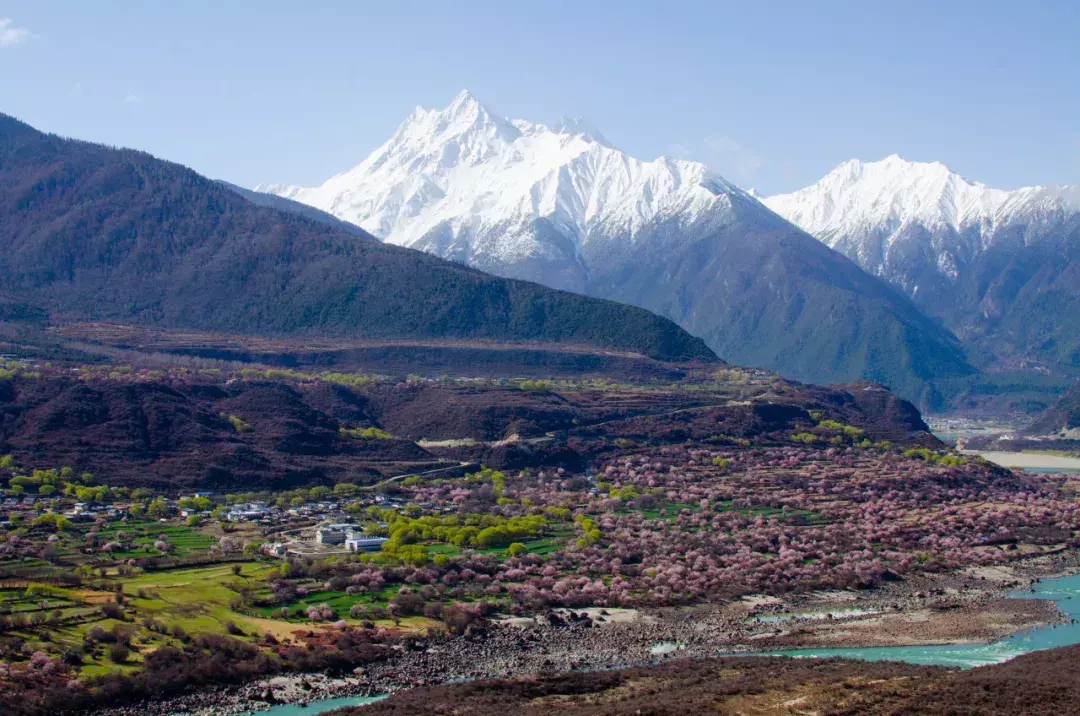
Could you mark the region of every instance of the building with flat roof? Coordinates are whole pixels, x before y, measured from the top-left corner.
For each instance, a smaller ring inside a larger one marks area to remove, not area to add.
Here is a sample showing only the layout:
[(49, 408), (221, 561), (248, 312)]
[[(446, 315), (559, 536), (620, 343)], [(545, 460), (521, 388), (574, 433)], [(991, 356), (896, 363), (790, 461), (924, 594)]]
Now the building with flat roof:
[(376, 552), (381, 550), (383, 544), (389, 540), (383, 537), (371, 537), (367, 536), (362, 533), (350, 533), (346, 538), (344, 543), (347, 550), (354, 552)]
[(328, 527), (324, 527), (316, 530), (316, 540), (319, 544), (330, 545), (340, 545), (345, 543), (346, 539), (346, 532), (342, 530), (332, 529)]

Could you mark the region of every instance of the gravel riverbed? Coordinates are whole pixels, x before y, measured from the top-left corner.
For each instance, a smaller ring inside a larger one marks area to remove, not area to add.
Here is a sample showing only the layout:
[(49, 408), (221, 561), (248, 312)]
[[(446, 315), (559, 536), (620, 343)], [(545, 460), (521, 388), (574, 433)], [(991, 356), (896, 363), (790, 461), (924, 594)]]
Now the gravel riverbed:
[(1007, 599), (1005, 594), (1031, 586), (1036, 579), (1070, 573), (1080, 569), (1080, 554), (1073, 551), (1030, 559), (1010, 567), (977, 568), (945, 575), (922, 576), (886, 584), (875, 590), (799, 594), (780, 599), (752, 598), (726, 604), (652, 610), (562, 610), (533, 619), (517, 619), (495, 624), (484, 633), (469, 637), (434, 636), (421, 641), (418, 648), (395, 647), (389, 659), (359, 669), (351, 678), (331, 678), (321, 674), (275, 676), (239, 686), (204, 689), (172, 699), (101, 710), (95, 716), (229, 716), (280, 703), (304, 703), (346, 696), (367, 696), (462, 679), (633, 666), (676, 658), (714, 656), (720, 653), (749, 653), (783, 648), (989, 642), (1016, 631), (1065, 621), (1065, 615), (1050, 601)]

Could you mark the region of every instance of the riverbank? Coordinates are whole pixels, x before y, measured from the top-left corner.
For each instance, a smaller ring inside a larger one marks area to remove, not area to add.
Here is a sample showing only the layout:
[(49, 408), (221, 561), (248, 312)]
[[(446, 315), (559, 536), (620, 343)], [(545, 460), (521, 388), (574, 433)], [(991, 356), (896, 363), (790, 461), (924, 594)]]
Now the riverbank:
[(988, 461), (1003, 467), (1014, 469), (1034, 469), (1049, 470), (1058, 469), (1066, 471), (1080, 471), (1080, 458), (1054, 454), (1037, 452), (1015, 452), (963, 450), (963, 454), (980, 456)]
[[(104, 709), (93, 712), (93, 716), (239, 716), (243, 714), (257, 713), (281, 704), (293, 704), (303, 707), (335, 699), (376, 696), (383, 692), (374, 691), (368, 680), (359, 675), (348, 678), (332, 678), (318, 673), (282, 675), (258, 680), (243, 685), (205, 688), (170, 699), (143, 702), (122, 707)], [(309, 713), (319, 713), (317, 709), (312, 709)]]
[(785, 604), (761, 606), (755, 614), (755, 632), (749, 635), (745, 648), (735, 648), (733, 652), (782, 650), (809, 648), (844, 648), (989, 643), (1019, 632), (1043, 626), (1067, 623), (1070, 618), (1052, 601), (1041, 599), (1017, 599), (1007, 596), (1019, 590), (1030, 590), (1038, 581), (1080, 571), (1080, 556), (1073, 552), (1061, 552), (1032, 558), (1011, 566), (976, 567), (949, 574), (912, 578), (903, 582), (889, 583), (874, 591), (800, 595)]
[(1073, 714), (1080, 699), (1080, 672), (1074, 667), (1080, 656), (1080, 645), (1023, 654), (1006, 663), (992, 662), (980, 668), (962, 669), (899, 662), (846, 659), (781, 659), (769, 657), (733, 657), (679, 660), (641, 668), (522, 677), (409, 690), (362, 708), (347, 709), (335, 716), (400, 716), (404, 714), (454, 714), (458, 716), (551, 716), (639, 716), (643, 714), (754, 714), (774, 716), (827, 713), (854, 716), (917, 714), (925, 716), (1013, 716), (1017, 714)]
[(97, 712), (99, 716), (230, 716), (285, 703), (313, 703), (333, 698), (381, 694), (456, 680), (628, 667), (687, 657), (707, 657), (722, 653), (756, 653), (785, 649), (991, 643), (1005, 636), (1042, 626), (1065, 623), (1069, 618), (1051, 601), (1039, 599), (1009, 599), (1007, 595), (1044, 579), (1080, 571), (1080, 553), (1068, 551), (1034, 557), (1011, 566), (977, 567), (950, 574), (915, 576), (903, 581), (889, 582), (876, 589), (807, 593), (780, 598), (756, 596), (725, 604), (650, 610), (617, 609), (557, 610), (541, 618), (508, 620), (494, 625), (485, 633), (467, 637), (435, 636), (422, 641), (415, 650), (397, 646), (388, 660), (360, 669), (351, 678), (333, 679), (319, 674), (278, 676), (239, 686), (203, 690), (175, 699)]

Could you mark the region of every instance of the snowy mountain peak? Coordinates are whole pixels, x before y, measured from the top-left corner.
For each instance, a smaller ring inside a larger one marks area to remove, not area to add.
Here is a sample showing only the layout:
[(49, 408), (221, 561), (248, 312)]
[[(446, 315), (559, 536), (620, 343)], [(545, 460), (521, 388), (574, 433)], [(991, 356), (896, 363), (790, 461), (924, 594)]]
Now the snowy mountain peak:
[(816, 183), (793, 193), (765, 198), (762, 202), (788, 220), (833, 246), (839, 237), (849, 237), (867, 231), (896, 232), (912, 226), (921, 226), (929, 230), (944, 228), (959, 232), (971, 229), (982, 235), (989, 234), (996, 227), (1035, 212), (1064, 214), (1080, 211), (1080, 187), (1027, 187), (1011, 191), (993, 189), (981, 183), (969, 181), (940, 162), (912, 162), (893, 154), (880, 161), (866, 163), (853, 159), (840, 164)]
[(912, 162), (894, 154), (879, 161), (866, 163), (853, 159), (839, 165), (815, 184), (790, 194), (767, 197), (763, 202), (785, 218), (820, 238), (852, 233), (870, 227), (892, 230), (915, 223), (930, 227), (948, 227), (956, 229), (969, 224), (990, 221), (1007, 198), (1008, 192), (991, 189), (982, 184), (970, 182), (941, 163)]
[(494, 114), (473, 95), (467, 90), (462, 90), (444, 110), (436, 111), (432, 114), (436, 119), (436, 126), (450, 131), (471, 128), (489, 126), (498, 126), (503, 127), (509, 124), (506, 120)]
[(585, 245), (601, 237), (632, 243), (642, 228), (670, 219), (689, 223), (708, 213), (714, 222), (732, 214), (734, 204), (757, 203), (700, 163), (661, 158), (651, 162), (638, 160), (613, 147), (595, 127), (582, 118), (565, 118), (553, 126), (496, 115), (466, 89), (441, 110), (415, 109), (387, 142), (354, 167), (313, 188), (266, 184), (256, 188), (310, 205), (358, 225), (389, 242), (417, 248), (489, 268), (558, 255), (576, 257)]
[(609, 147), (613, 146), (594, 125), (583, 117), (563, 117), (559, 121), (552, 129), (557, 133), (561, 134), (580, 135), (587, 139)]
[(480, 160), (499, 145), (514, 141), (521, 132), (509, 122), (494, 114), (468, 91), (463, 89), (443, 110), (428, 110), (418, 106), (396, 132), (384, 148), (395, 152), (403, 150), (429, 151), (456, 141), (460, 142), (458, 148), (469, 150), (466, 154)]
[(447, 113), (452, 113), (463, 110), (468, 111), (486, 110), (473, 93), (464, 87), (453, 99), (446, 109)]
[[(895, 284), (935, 316), (954, 315), (957, 287), (973, 280), (977, 286), (986, 286), (986, 278), (1010, 263), (1016, 251), (1060, 253), (1063, 239), (1077, 226), (1080, 209), (1080, 187), (1028, 187), (1010, 191), (997, 190), (980, 183), (968, 181), (941, 163), (909, 162), (894, 154), (880, 161), (865, 163), (853, 159), (839, 165), (816, 183), (796, 192), (762, 199), (768, 207), (860, 265), (864, 269)], [(993, 300), (973, 311), (984, 318), (1000, 314), (999, 301)], [(1009, 277), (1010, 286), (1017, 280), (1015, 272)]]

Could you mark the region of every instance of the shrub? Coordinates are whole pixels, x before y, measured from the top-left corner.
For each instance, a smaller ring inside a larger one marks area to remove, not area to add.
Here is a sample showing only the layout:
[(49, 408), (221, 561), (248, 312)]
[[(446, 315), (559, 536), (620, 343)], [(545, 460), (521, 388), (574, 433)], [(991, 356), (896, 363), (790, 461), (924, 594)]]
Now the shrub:
[(228, 414), (230, 415), (221, 414), (221, 417), (227, 420), (238, 433), (245, 433), (253, 431), (253, 426), (236, 415)]
[(359, 428), (351, 428), (339, 427), (339, 433), (345, 437), (356, 439), (391, 439), (392, 435), (388, 432), (377, 427)]
[(104, 617), (112, 619), (123, 619), (124, 615), (124, 612), (121, 606), (115, 602), (106, 602), (99, 608)]

